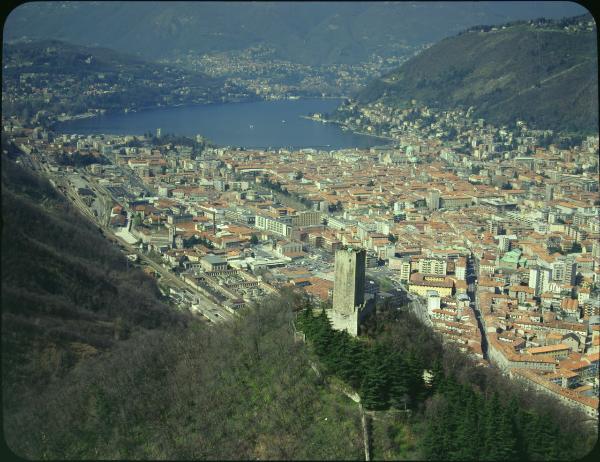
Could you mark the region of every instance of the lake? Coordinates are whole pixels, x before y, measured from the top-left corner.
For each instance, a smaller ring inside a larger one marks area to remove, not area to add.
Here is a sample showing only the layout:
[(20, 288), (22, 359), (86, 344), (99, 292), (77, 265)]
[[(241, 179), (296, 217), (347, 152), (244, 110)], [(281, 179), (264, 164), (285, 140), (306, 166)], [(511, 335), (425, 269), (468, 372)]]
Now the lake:
[(364, 148), (387, 144), (386, 140), (365, 135), (360, 135), (345, 131), (335, 124), (325, 124), (300, 117), (316, 112), (323, 113), (332, 112), (340, 103), (340, 99), (299, 99), (186, 106), (171, 108), (160, 108), (131, 113), (116, 113), (94, 118), (74, 120), (57, 124), (55, 130), (60, 133), (95, 134), (123, 134), (142, 135), (149, 132), (155, 133), (157, 128), (161, 128), (162, 135), (168, 133), (193, 137), (199, 133), (218, 145), (241, 146), (249, 148), (262, 148), (273, 147), (340, 149), (353, 147)]

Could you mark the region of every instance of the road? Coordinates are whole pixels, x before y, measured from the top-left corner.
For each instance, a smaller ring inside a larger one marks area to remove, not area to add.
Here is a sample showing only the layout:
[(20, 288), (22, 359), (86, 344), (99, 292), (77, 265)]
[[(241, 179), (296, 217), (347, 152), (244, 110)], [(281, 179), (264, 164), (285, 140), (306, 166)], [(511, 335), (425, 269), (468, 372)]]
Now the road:
[(410, 301), (408, 306), (415, 315), (422, 323), (431, 328), (433, 328), (433, 324), (428, 314), (427, 313), (427, 309), (424, 301), (417, 296), (413, 296)]
[(470, 298), (470, 305), (475, 315), (481, 335), (481, 343), (482, 353), (485, 360), (488, 360), (488, 353), (487, 334), (481, 318), (481, 313), (479, 309), (477, 297), (477, 280), (476, 273), (477, 269), (472, 258), (467, 259), (467, 268), (466, 281), (468, 285), (467, 294)]
[(388, 267), (381, 266), (374, 268), (369, 268), (366, 272), (367, 276), (373, 279), (387, 279), (392, 284), (395, 289), (405, 292), (409, 300), (408, 307), (422, 323), (431, 328), (433, 328), (433, 324), (427, 312), (426, 303), (423, 299), (416, 295), (408, 292), (406, 288), (398, 279), (397, 272), (396, 272)]

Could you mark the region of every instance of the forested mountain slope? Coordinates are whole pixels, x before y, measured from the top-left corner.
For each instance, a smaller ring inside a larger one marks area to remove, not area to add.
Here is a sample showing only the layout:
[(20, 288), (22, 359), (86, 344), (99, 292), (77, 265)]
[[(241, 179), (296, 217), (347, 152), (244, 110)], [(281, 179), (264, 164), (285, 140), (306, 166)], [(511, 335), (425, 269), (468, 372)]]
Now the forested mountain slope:
[(21, 116), (24, 108), (31, 117), (38, 111), (43, 111), (47, 115), (57, 115), (63, 113), (82, 113), (91, 110), (118, 111), (140, 109), (159, 106), (196, 103), (201, 104), (234, 97), (240, 90), (231, 85), (226, 85), (222, 79), (213, 78), (199, 72), (190, 72), (176, 67), (150, 62), (135, 56), (105, 48), (83, 46), (56, 40), (43, 40), (23, 43), (3, 44), (3, 73), (2, 77), (3, 91), (3, 114), (7, 116), (15, 113)]
[(357, 96), (358, 101), (363, 104), (380, 101), (390, 105), (401, 106), (413, 99), (425, 104), (441, 108), (466, 107), (473, 106), (475, 115), (497, 124), (508, 124), (518, 120), (523, 120), (538, 128), (592, 133), (598, 130), (598, 60), (595, 23), (590, 15), (558, 22), (547, 21), (532, 24), (520, 23), (499, 28), (481, 27), (441, 41), (405, 63), (398, 69), (375, 81)]
[(3, 388), (5, 405), (15, 404), (15, 397), (26, 390), (37, 391), (64, 374), (82, 358), (93, 356), (110, 348), (117, 340), (127, 338), (131, 332), (184, 324), (186, 319), (159, 300), (160, 294), (154, 281), (137, 269), (128, 271), (125, 257), (106, 241), (97, 228), (80, 216), (50, 184), (3, 157), (2, 164), (2, 340)]
[(363, 453), (362, 430), (357, 406), (346, 397), (332, 393), (310, 368), (303, 344), (295, 342), (290, 323), (293, 298), (286, 297), (272, 300), (246, 312), (243, 317), (231, 323), (208, 328), (197, 325), (182, 331), (160, 332), (156, 330), (135, 336), (113, 348), (109, 354), (85, 361), (61, 381), (51, 384), (44, 393), (32, 398), (16, 412), (5, 418), (6, 441), (16, 453), (27, 458), (72, 459), (188, 459), (236, 460), (257, 459), (293, 460), (360, 459)]

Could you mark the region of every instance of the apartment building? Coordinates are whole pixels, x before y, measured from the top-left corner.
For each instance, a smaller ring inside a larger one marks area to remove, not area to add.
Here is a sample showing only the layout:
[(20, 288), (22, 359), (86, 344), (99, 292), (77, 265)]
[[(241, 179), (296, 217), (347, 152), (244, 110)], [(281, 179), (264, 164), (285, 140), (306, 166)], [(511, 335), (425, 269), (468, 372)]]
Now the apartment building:
[(447, 262), (445, 259), (433, 258), (422, 258), (418, 260), (418, 272), (423, 274), (430, 275), (438, 275), (445, 276), (447, 273)]

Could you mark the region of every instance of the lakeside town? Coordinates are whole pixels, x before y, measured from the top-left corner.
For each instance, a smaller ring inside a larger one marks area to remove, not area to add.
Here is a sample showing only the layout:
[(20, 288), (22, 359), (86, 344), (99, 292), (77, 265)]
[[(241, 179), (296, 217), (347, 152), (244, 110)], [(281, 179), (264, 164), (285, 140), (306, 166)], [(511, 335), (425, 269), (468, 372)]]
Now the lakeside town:
[[(442, 112), (416, 106), (396, 115), (382, 105), (362, 110), (361, 130), (393, 137), (393, 144), (367, 149), (316, 150), (249, 150), (207, 145), (200, 134), (193, 140), (162, 137), (159, 127), (152, 136), (62, 135), (15, 118), (3, 119), (3, 130), (12, 146), (23, 154), (19, 159), (43, 174), (109, 237), (118, 243), (131, 261), (158, 279), (159, 287), (177, 308), (199, 313), (211, 323), (231, 319), (242, 308), (287, 286), (302, 288), (313, 301), (329, 307), (334, 296), (335, 252), (343, 248), (366, 248), (365, 298), (388, 310), (406, 306), (443, 337), (485, 366), (490, 364), (581, 411), (597, 422), (600, 331), (600, 241), (598, 186), (598, 136), (547, 143), (552, 132), (530, 129), (520, 120), (512, 127), (496, 128), (462, 110)], [(376, 123), (389, 123), (394, 127), (384, 134)]]
[(312, 65), (296, 63), (276, 58), (274, 49), (259, 45), (242, 50), (236, 51), (226, 51), (201, 54), (191, 51), (163, 62), (173, 65), (180, 66), (218, 78), (227, 78), (231, 85), (237, 88), (244, 88), (258, 97), (268, 100), (282, 99), (297, 96), (304, 97), (325, 96), (340, 97), (356, 92), (374, 78), (397, 67), (411, 56), (428, 46), (412, 47), (398, 45), (398, 55), (384, 57), (373, 54), (367, 62), (356, 64), (344, 64)]

